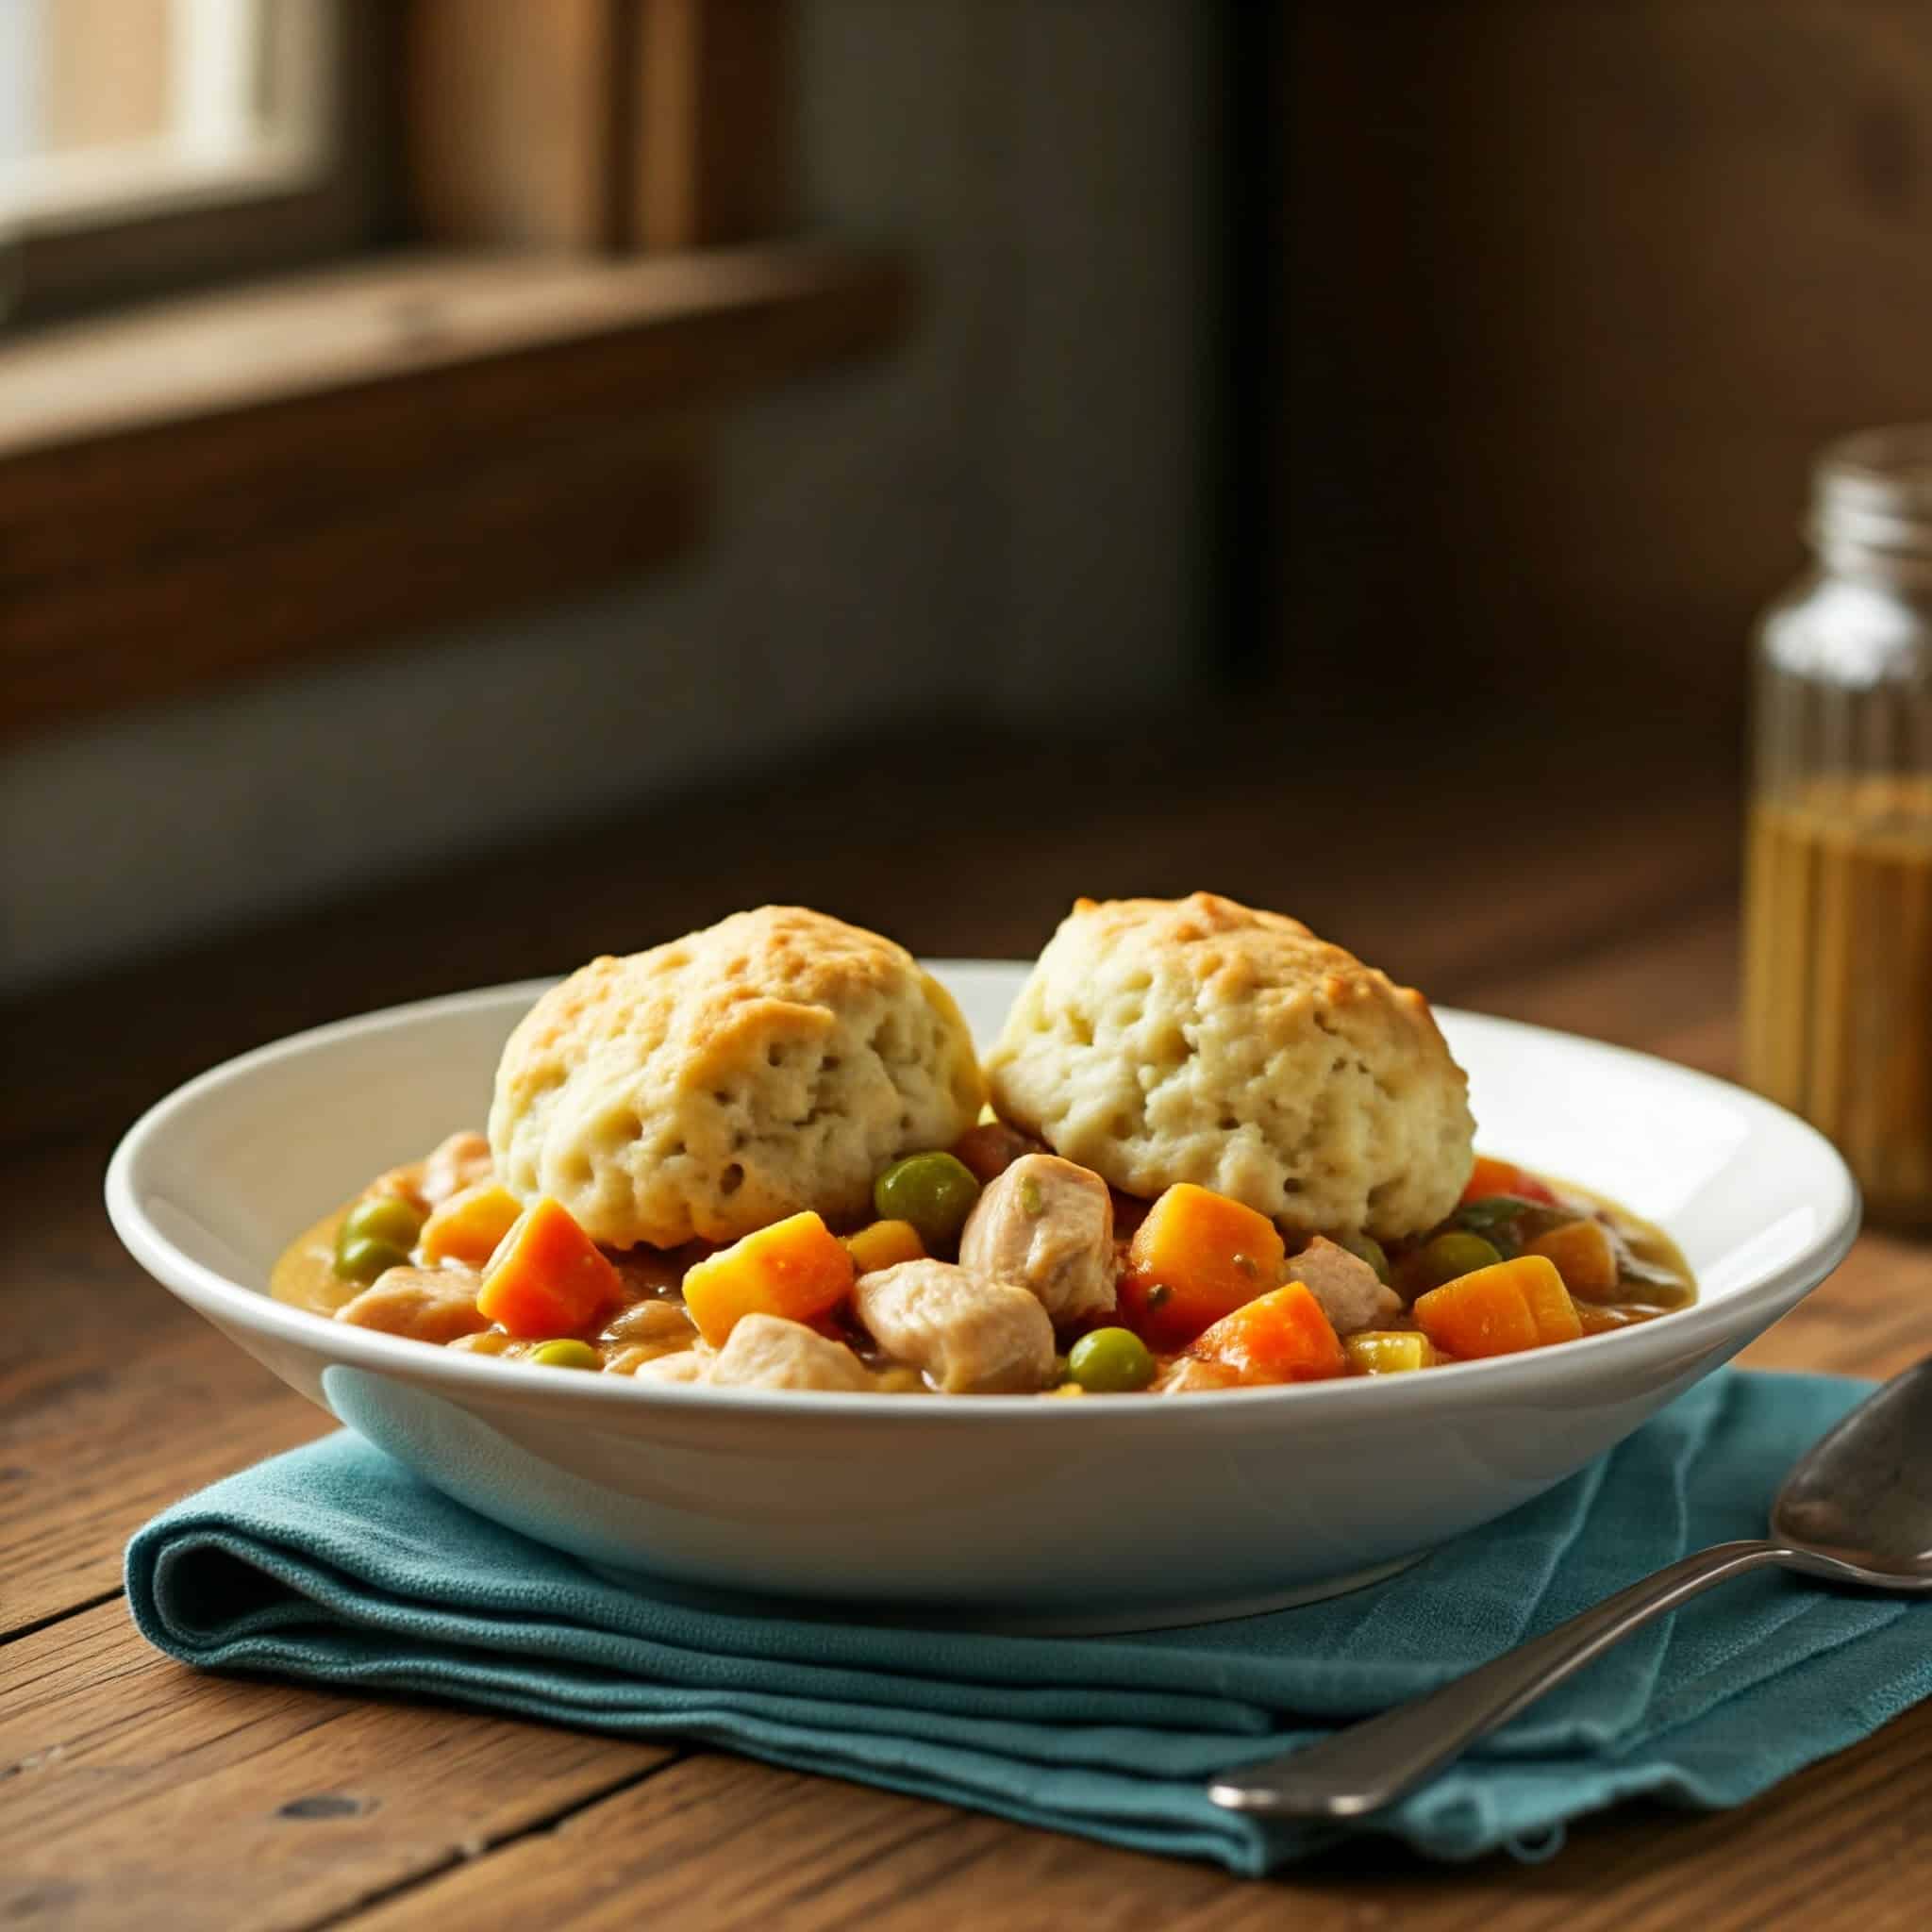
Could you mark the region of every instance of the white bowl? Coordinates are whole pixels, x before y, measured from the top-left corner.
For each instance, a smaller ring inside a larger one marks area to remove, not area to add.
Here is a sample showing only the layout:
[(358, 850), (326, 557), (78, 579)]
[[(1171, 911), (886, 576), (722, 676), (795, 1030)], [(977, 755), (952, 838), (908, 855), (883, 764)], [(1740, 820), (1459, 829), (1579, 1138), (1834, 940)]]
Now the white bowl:
[[(859, 1603), (875, 1612), (1048, 1628), (1123, 1628), (1234, 1615), (1352, 1587), (1527, 1500), (1598, 1456), (1757, 1336), (1825, 1276), (1854, 1241), (1860, 1210), (1855, 1182), (1826, 1141), (1787, 1112), (1735, 1087), (1644, 1056), (1515, 1023), (1448, 1010), (1438, 1016), (1471, 1080), (1482, 1147), (1600, 1189), (1669, 1229), (1698, 1274), (1698, 1304), (1646, 1324), (1544, 1351), (1411, 1375), (1181, 1397), (1127, 1396), (1074, 1402), (993, 1397), (912, 1398), (694, 1389), (541, 1370), (335, 1324), (266, 1295), (270, 1267), (287, 1241), (380, 1171), (483, 1119), (499, 1046), (541, 985), (525, 983), (419, 1003), (322, 1027), (245, 1055), (196, 1078), (146, 1113), (123, 1140), (107, 1174), (108, 1209), (125, 1246), (155, 1277), (301, 1392), (477, 1511), (602, 1566), (733, 1591)], [(994, 1034), (1025, 969), (1002, 962), (936, 962), (983, 1041)]]

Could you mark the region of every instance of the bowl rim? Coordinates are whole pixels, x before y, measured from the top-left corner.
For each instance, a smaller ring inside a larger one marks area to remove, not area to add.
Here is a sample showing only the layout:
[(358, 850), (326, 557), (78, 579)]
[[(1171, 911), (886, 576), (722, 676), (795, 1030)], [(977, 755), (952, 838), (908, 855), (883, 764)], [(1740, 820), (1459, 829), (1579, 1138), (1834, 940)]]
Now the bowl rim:
[[(1818, 1177), (1834, 1205), (1805, 1249), (1761, 1277), (1641, 1324), (1542, 1350), (1448, 1365), (1449, 1373), (1420, 1377), (1350, 1377), (1282, 1387), (1198, 1391), (1177, 1402), (1145, 1391), (1095, 1403), (958, 1394), (937, 1402), (901, 1403), (865, 1392), (698, 1388), (600, 1375), (532, 1376), (527, 1366), (341, 1324), (228, 1277), (181, 1250), (155, 1224), (140, 1199), (141, 1169), (178, 1118), (208, 1094), (280, 1059), (325, 1050), (340, 1041), (467, 1010), (532, 1000), (559, 976), (546, 975), (406, 1002), (310, 1026), (234, 1056), (185, 1082), (147, 1108), (122, 1136), (105, 1172), (105, 1200), (109, 1222), (128, 1253), (164, 1288), (208, 1319), (332, 1357), (335, 1362), (540, 1410), (601, 1415), (718, 1412), (845, 1424), (913, 1417), (922, 1425), (981, 1427), (996, 1417), (1053, 1427), (1089, 1427), (1095, 1417), (1139, 1417), (1141, 1428), (1250, 1416), (1258, 1424), (1336, 1417), (1368, 1421), (1379, 1404), (1414, 1419), (1493, 1398), (1507, 1400), (1592, 1378), (1598, 1370), (1666, 1367), (1767, 1326), (1836, 1269), (1857, 1237), (1863, 1211), (1858, 1187), (1842, 1158), (1823, 1135), (1790, 1111), (1730, 1081), (1632, 1048), (1463, 1008), (1435, 1008), (1452, 1026), (1471, 1021), (1531, 1045), (1545, 1039), (1612, 1058), (1653, 1077), (1685, 1082), (1794, 1129), (1819, 1165)], [(935, 958), (920, 962), (942, 980), (950, 971), (1026, 970), (1024, 961)]]

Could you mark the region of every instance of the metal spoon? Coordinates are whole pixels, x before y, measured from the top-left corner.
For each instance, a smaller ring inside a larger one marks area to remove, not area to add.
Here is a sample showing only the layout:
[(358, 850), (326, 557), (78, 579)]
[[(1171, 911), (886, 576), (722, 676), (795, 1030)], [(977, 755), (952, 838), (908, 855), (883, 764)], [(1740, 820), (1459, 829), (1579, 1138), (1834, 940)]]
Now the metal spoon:
[(1880, 1388), (1815, 1445), (1790, 1471), (1771, 1511), (1771, 1541), (1732, 1541), (1690, 1556), (1441, 1689), (1342, 1730), (1312, 1747), (1227, 1773), (1208, 1787), (1213, 1803), (1233, 1810), (1303, 1817), (1353, 1818), (1386, 1807), (1440, 1771), (1474, 1740), (1500, 1726), (1638, 1627), (1719, 1582), (1773, 1564), (1827, 1580), (1895, 1592), (1932, 1592), (1932, 1357)]

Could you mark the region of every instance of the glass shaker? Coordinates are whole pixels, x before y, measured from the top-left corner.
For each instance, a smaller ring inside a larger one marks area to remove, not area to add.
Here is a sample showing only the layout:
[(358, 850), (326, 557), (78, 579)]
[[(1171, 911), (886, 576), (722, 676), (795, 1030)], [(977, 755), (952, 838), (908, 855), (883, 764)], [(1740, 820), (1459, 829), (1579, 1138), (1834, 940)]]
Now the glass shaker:
[(1872, 1218), (1899, 1224), (1932, 1225), (1932, 425), (1874, 429), (1830, 446), (1817, 462), (1807, 534), (1816, 562), (1758, 621), (1745, 896), (1743, 1072), (1748, 1083), (1814, 1124), (1838, 1145), (1859, 1180)]

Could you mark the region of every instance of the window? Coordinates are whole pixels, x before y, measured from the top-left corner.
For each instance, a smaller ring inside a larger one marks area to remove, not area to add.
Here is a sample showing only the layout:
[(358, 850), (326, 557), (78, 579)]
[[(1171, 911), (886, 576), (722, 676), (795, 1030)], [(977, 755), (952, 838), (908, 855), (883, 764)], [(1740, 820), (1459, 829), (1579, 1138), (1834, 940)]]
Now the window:
[(380, 29), (374, 0), (0, 0), (0, 305), (15, 319), (40, 320), (219, 278), (233, 278), (345, 252), (373, 239), (378, 213), (380, 139), (370, 109)]
[(783, 0), (0, 0), (0, 741), (88, 712), (587, 588), (681, 554), (703, 538), (709, 412), (752, 390), (888, 346), (906, 325), (910, 281), (896, 259), (790, 240), (791, 14)]
[(333, 16), (325, 0), (0, 0), (0, 227), (63, 229), (311, 186), (327, 166), (332, 145), (328, 113), (334, 78), (330, 42)]

